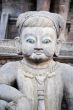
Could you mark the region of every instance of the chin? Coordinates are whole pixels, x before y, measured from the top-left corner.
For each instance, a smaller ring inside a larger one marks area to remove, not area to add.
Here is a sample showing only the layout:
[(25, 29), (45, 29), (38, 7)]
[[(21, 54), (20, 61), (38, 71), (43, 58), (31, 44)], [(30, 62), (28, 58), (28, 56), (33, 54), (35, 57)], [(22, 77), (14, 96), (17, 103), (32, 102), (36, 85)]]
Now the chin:
[(39, 64), (46, 61), (45, 59), (40, 59), (42, 58), (38, 59), (37, 58), (35, 59), (30, 59), (31, 61), (37, 64)]
[(45, 62), (49, 60), (48, 58), (44, 58), (40, 57), (41, 58), (35, 57), (37, 58), (29, 58), (29, 60), (33, 62), (38, 64), (41, 63)]
[(46, 61), (50, 60), (50, 57), (48, 57), (45, 55), (29, 55), (31, 56), (26, 56), (26, 59), (30, 61), (31, 62), (38, 63), (38, 64), (43, 62), (47, 62)]

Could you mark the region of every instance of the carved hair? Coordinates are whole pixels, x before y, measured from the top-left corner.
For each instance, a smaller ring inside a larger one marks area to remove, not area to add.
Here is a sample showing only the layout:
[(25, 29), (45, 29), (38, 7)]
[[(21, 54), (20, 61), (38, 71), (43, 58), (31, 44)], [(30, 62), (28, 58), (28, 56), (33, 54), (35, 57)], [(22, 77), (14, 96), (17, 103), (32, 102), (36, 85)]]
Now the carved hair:
[(20, 14), (17, 20), (17, 22), (16, 26), (18, 27), (19, 33), (20, 34), (23, 27), (51, 27), (55, 29), (57, 33), (57, 37), (59, 38), (60, 33), (63, 32), (65, 25), (65, 21), (61, 15), (55, 13), (51, 13), (46, 11), (30, 11)]

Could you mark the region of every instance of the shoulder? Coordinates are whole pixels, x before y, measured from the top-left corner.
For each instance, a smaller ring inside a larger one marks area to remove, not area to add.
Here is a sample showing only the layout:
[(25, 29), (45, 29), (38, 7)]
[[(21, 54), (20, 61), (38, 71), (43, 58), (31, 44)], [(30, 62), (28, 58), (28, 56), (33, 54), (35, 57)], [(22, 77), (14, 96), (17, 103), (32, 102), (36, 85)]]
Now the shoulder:
[(61, 71), (61, 75), (63, 79), (63, 81), (66, 85), (71, 84), (73, 84), (73, 66), (72, 66), (68, 64), (63, 63), (59, 63), (59, 71)]
[(11, 62), (4, 64), (0, 69), (0, 77), (1, 75), (0, 79), (0, 83), (7, 83), (7, 84), (13, 81), (13, 79), (14, 81), (16, 76), (17, 70), (17, 63), (19, 62)]
[(12, 71), (16, 69), (17, 65), (17, 62), (9, 62), (5, 64), (1, 67), (0, 71), (5, 71), (6, 73), (6, 69), (8, 73), (9, 69), (11, 71), (12, 69)]
[(71, 64), (59, 63), (58, 61), (58, 66), (60, 70), (61, 72), (62, 70), (63, 75), (65, 73), (69, 73), (73, 72), (73, 66), (69, 65)]
[[(64, 86), (65, 97), (67, 97), (67, 99), (71, 99), (73, 98), (73, 66), (72, 66), (68, 64), (60, 64), (62, 69), (62, 75), (63, 81), (62, 79)], [(73, 100), (71, 100), (71, 101), (72, 101)]]

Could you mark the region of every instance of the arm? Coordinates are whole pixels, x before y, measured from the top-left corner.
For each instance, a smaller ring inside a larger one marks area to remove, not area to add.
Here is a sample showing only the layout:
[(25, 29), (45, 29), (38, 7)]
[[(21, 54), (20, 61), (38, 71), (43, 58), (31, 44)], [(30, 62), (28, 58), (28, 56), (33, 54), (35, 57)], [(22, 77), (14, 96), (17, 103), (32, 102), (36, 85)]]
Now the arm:
[(11, 62), (7, 63), (0, 68), (0, 84), (6, 84), (11, 85), (13, 81), (14, 82), (16, 78), (17, 67), (16, 69), (16, 63), (14, 62)]
[(11, 101), (15, 101), (25, 96), (19, 91), (15, 88), (5, 84), (0, 84), (0, 99), (10, 102)]
[[(21, 92), (14, 88), (8, 85), (2, 84), (0, 86), (0, 98), (9, 102), (11, 102), (6, 105), (6, 110), (32, 110), (32, 105), (31, 107), (32, 104), (31, 100), (27, 99)], [(5, 91), (6, 91), (6, 92), (5, 93)]]
[(65, 70), (63, 74), (64, 86), (65, 96), (67, 103), (68, 110), (73, 110), (73, 67), (68, 65), (66, 65), (68, 66), (64, 68)]
[(7, 110), (17, 110), (15, 109), (19, 110), (17, 109), (22, 110), (20, 109), (25, 110), (23, 109), (28, 110), (32, 110), (30, 109), (31, 105), (31, 101), (28, 99), (26, 99), (28, 98), (24, 96), (20, 91), (13, 87), (11, 87), (12, 83), (16, 80), (17, 80), (17, 65), (14, 63), (8, 63), (2, 67), (0, 73), (0, 77), (1, 75), (0, 80), (0, 99), (4, 100), (9, 102), (6, 107)]
[(23, 96), (23, 94), (21, 92), (13, 87), (11, 87), (11, 84), (16, 80), (16, 76), (17, 68), (16, 70), (17, 65), (16, 67), (16, 62), (11, 62), (6, 64), (1, 68), (0, 73), (0, 99), (3, 99), (7, 101), (11, 101), (14, 100), (12, 101), (17, 100), (15, 99)]

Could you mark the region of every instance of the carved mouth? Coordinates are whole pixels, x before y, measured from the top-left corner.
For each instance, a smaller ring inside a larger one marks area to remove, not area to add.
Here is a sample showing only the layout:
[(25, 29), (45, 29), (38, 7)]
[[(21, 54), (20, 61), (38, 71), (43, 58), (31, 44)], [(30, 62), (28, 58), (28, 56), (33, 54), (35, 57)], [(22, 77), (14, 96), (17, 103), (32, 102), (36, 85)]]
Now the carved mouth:
[(37, 55), (40, 55), (44, 52), (33, 52)]
[(36, 55), (41, 55), (43, 53), (36, 53)]

